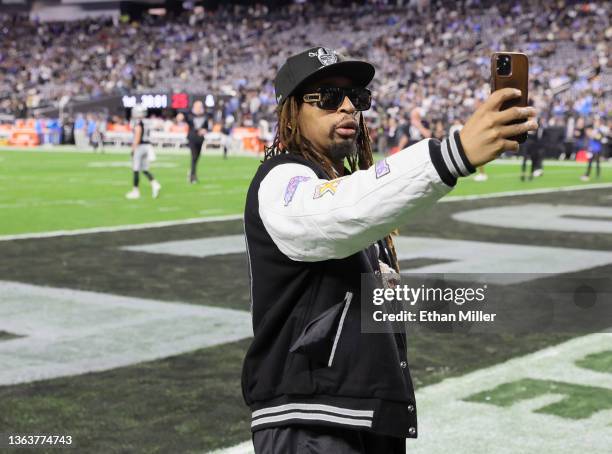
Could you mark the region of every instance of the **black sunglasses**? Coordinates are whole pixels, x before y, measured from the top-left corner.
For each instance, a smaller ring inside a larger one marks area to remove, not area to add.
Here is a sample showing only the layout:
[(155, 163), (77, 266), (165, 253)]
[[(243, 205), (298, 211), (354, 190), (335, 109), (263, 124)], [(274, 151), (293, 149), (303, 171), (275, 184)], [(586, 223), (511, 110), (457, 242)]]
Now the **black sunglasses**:
[(320, 109), (329, 110), (337, 110), (342, 104), (347, 96), (357, 111), (363, 111), (368, 110), (371, 106), (372, 95), (370, 90), (362, 87), (349, 88), (341, 87), (320, 87), (312, 92), (303, 95), (303, 101), (307, 103), (315, 103)]

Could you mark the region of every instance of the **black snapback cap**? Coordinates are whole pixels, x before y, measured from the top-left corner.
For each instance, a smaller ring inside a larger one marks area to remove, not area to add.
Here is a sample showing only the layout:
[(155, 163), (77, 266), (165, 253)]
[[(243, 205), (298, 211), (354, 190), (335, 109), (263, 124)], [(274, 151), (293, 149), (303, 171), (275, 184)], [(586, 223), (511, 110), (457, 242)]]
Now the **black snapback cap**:
[(332, 76), (345, 76), (352, 80), (355, 86), (366, 87), (373, 78), (375, 73), (375, 67), (368, 62), (346, 58), (332, 49), (323, 47), (315, 47), (289, 57), (279, 70), (274, 82), (276, 99), (279, 105), (288, 97), (294, 93), (296, 89), (302, 85), (320, 78)]

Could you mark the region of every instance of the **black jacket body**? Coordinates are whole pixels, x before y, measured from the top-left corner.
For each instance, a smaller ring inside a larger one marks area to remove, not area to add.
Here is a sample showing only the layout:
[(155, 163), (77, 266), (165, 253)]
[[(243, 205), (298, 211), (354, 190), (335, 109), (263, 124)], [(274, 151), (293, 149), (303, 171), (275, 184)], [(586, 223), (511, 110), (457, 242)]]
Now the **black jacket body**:
[(417, 437), (417, 427), (415, 397), (406, 356), (406, 335), (391, 332), (370, 334), (361, 331), (361, 275), (366, 272), (371, 280), (380, 274), (378, 248), (374, 245), (346, 258), (314, 262), (293, 261), (280, 251), (266, 230), (259, 214), (258, 190), (262, 180), (273, 167), (286, 163), (298, 163), (310, 167), (320, 178), (329, 179), (323, 169), (297, 155), (285, 154), (266, 160), (259, 168), (248, 190), (244, 217), (251, 284), (251, 297), (254, 338), (243, 363), (242, 382), (243, 397), (252, 410), (252, 430), (298, 424), (339, 426), (399, 437)]

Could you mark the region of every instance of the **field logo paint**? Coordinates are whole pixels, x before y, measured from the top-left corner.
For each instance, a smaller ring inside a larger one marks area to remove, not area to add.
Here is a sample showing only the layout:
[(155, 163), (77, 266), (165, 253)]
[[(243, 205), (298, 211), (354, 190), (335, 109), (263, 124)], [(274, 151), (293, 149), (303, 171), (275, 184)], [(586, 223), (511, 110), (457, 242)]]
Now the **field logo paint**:
[[(425, 259), (441, 260), (445, 262), (411, 268), (403, 267), (404, 272), (415, 273), (460, 273), (459, 278), (467, 273), (478, 274), (488, 274), (488, 283), (511, 284), (530, 280), (530, 273), (535, 278), (540, 277), (543, 269), (550, 273), (569, 273), (606, 265), (612, 263), (612, 252), (524, 245), (512, 245), (474, 241), (399, 236), (394, 239), (399, 261)], [(205, 258), (213, 256), (246, 252), (243, 235), (228, 235), (190, 240), (183, 240), (123, 247), (122, 249), (136, 252)], [(506, 273), (497, 282), (490, 273)], [(532, 257), (531, 261), (525, 262), (525, 256)], [(505, 257), (501, 261), (497, 257)]]
[(67, 289), (44, 287), (4, 281), (0, 281), (0, 330), (22, 337), (1, 340), (0, 345), (0, 386), (106, 370), (182, 354), (203, 348), (247, 338), (252, 335), (250, 312), (214, 307), (168, 302)]
[(612, 208), (608, 207), (573, 205), (534, 204), (530, 204), (493, 207), (459, 212), (452, 215), (453, 219), (474, 224), (506, 228), (541, 230), (552, 231), (595, 233), (612, 233)]
[(552, 394), (564, 396), (561, 400), (544, 406), (535, 410), (536, 413), (554, 415), (570, 419), (584, 419), (589, 418), (599, 411), (612, 410), (612, 389), (548, 380), (526, 378), (512, 382), (501, 384), (493, 389), (480, 392), (462, 400), (469, 402), (476, 402), (490, 404), (502, 407), (510, 407), (520, 401)]
[[(407, 452), (414, 454), (440, 454), (452, 452), (479, 454), (551, 453), (560, 454), (572, 454), (585, 451), (591, 454), (608, 454), (612, 445), (612, 385), (609, 374), (599, 372), (611, 370), (612, 350), (600, 350), (612, 342), (612, 334), (593, 334), (576, 338), (542, 350), (416, 390), (416, 399), (419, 406), (419, 439), (407, 441)], [(253, 454), (253, 444), (249, 441), (232, 448), (213, 452), (217, 454)]]
[[(494, 277), (489, 273), (502, 273), (506, 274), (498, 281), (492, 278), (486, 281), (492, 283), (511, 284), (530, 280), (530, 273), (535, 279), (543, 270), (554, 274), (569, 273), (612, 264), (612, 252), (580, 249), (524, 245), (514, 245), (485, 242), (421, 237), (406, 237), (400, 236), (393, 239), (400, 261), (424, 259), (445, 260), (447, 262), (412, 268), (401, 267), (405, 273), (459, 273), (458, 278), (464, 273), (487, 274), (489, 279)], [(529, 261), (525, 262), (525, 257), (530, 257)], [(504, 261), (498, 258), (504, 256)]]
[(608, 350), (610, 351), (606, 351), (590, 354), (583, 358), (576, 361), (575, 364), (579, 367), (591, 370), (598, 372), (602, 372), (612, 374), (612, 350)]

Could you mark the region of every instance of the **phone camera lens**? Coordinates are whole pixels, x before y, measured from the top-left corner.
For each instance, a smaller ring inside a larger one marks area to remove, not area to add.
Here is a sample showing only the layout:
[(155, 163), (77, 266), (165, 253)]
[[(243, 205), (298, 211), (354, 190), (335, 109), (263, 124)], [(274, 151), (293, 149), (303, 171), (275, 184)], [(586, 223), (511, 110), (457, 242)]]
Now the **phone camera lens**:
[(503, 76), (507, 76), (511, 74), (511, 57), (508, 55), (500, 55), (497, 60), (497, 71), (498, 75)]

